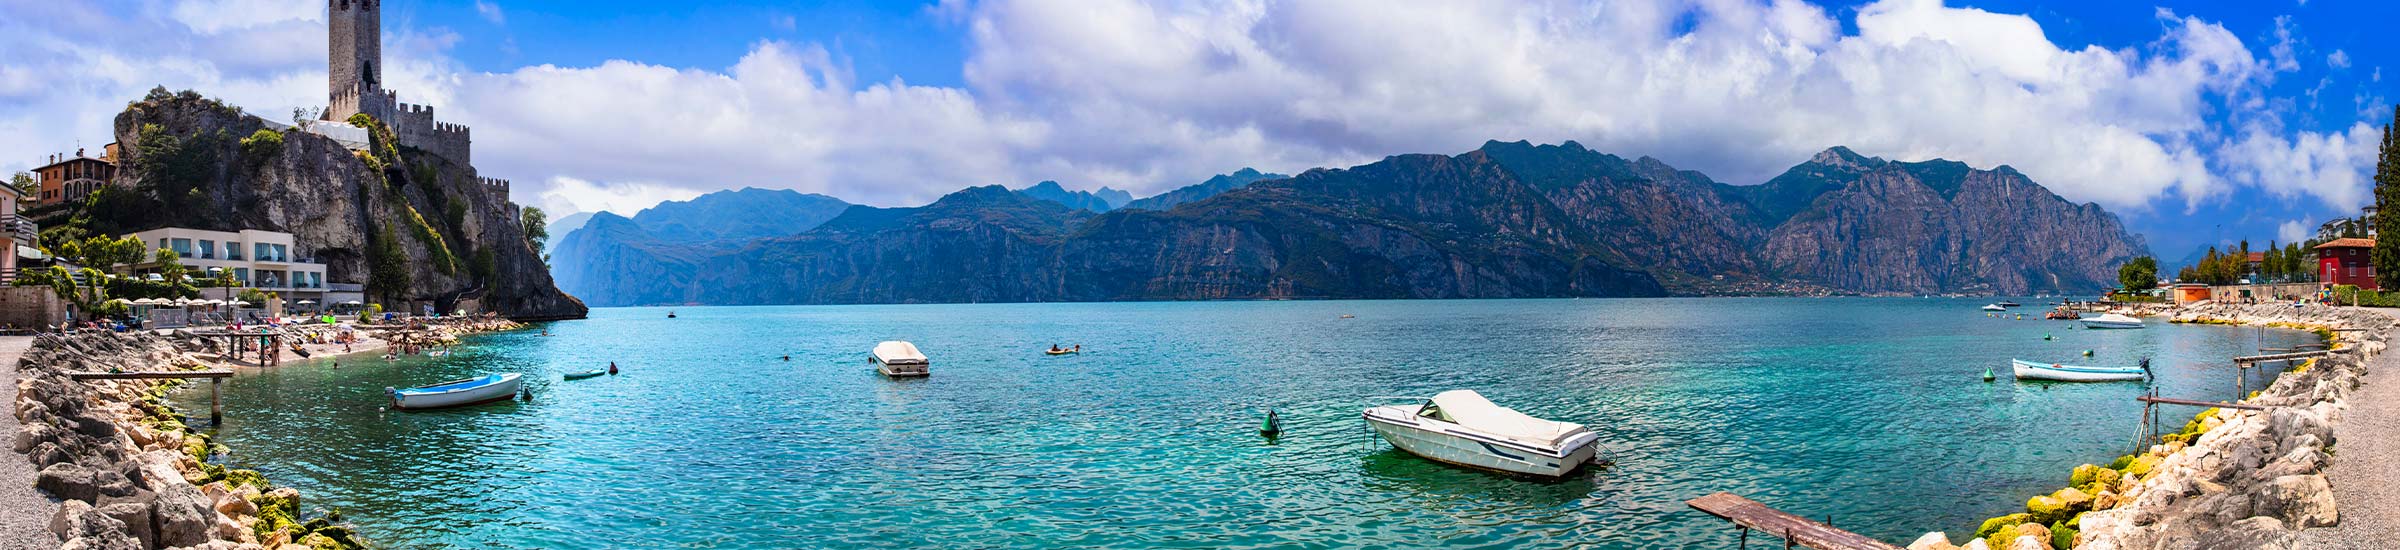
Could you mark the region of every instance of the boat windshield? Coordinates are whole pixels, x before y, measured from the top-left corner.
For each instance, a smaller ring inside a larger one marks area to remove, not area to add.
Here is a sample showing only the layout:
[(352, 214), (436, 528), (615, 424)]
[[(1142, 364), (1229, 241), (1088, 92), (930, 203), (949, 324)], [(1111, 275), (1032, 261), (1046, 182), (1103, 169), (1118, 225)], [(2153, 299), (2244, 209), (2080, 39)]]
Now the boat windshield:
[(1434, 402), (1428, 399), (1420, 410), (1417, 416), (1448, 422), (1455, 422), (1450, 416), (1441, 410), (1441, 408)]

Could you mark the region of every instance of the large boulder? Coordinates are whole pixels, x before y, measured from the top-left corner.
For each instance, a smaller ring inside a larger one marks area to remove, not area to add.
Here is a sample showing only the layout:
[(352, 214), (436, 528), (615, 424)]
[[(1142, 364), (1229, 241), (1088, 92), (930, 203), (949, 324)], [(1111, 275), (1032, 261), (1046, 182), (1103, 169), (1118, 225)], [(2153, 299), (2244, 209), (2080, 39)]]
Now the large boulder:
[(97, 500), (99, 492), (94, 473), (81, 465), (70, 462), (59, 462), (43, 468), (35, 481), (35, 487), (62, 499), (89, 502)]
[(1929, 532), (1907, 545), (1906, 550), (1958, 550), (1959, 547), (1950, 543), (1945, 532)]
[(212, 502), (196, 488), (186, 484), (172, 483), (163, 486), (154, 505), (159, 543), (168, 546), (188, 546), (203, 543), (210, 539), (217, 515)]
[(144, 548), (161, 548), (157, 543), (150, 507), (141, 503), (122, 502), (96, 508), (98, 512), (123, 523), (130, 535), (139, 541)]
[(2290, 528), (2297, 529), (2333, 525), (2338, 522), (2338, 511), (2328, 482), (2322, 475), (2291, 475), (2276, 478), (2257, 487), (2252, 496), (2252, 507), (2255, 515), (2275, 518)]

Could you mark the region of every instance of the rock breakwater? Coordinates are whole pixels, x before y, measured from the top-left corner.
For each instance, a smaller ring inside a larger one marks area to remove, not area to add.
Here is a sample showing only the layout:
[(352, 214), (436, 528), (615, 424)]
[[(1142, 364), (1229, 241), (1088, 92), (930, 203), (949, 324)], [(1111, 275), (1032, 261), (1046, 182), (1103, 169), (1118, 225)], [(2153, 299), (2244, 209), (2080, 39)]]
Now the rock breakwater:
[(13, 442), (40, 470), (35, 486), (64, 501), (49, 525), (68, 549), (345, 549), (362, 547), (336, 513), (304, 518), (297, 490), (273, 487), (254, 471), (230, 469), (214, 462), (227, 451), (185, 425), (182, 418), (161, 402), (172, 380), (74, 380), (70, 372), (135, 372), (207, 369), (173, 340), (153, 334), (92, 332), (65, 336), (48, 335), (38, 338), (21, 359), (18, 402), (15, 411), (23, 426)]
[(2335, 335), (2333, 353), (2290, 370), (2244, 402), (2267, 410), (2209, 409), (2143, 452), (2123, 457), (2106, 466), (2084, 464), (2069, 475), (2069, 488), (2029, 499), (2026, 512), (1990, 519), (1963, 545), (1953, 545), (1944, 533), (1929, 533), (1908, 546), (1911, 550), (2152, 550), (2206, 548), (2291, 548), (2300, 529), (2335, 524), (2340, 516), (2324, 472), (2334, 459), (2334, 428), (2346, 406), (2344, 398), (2361, 383), (2368, 359), (2383, 351), (2394, 321), (2378, 312), (2317, 306), (2267, 305), (2214, 305), (2171, 310), (2173, 321), (2278, 326)]

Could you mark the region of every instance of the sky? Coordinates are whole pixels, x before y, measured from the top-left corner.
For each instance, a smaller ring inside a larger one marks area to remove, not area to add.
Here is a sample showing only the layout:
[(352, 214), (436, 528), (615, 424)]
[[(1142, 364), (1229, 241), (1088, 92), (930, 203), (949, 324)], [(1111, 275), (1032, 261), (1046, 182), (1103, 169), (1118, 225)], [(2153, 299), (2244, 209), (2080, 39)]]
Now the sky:
[[(1570, 141), (1628, 157), (1649, 156), (1735, 184), (1757, 184), (1833, 145), (1895, 160), (1956, 159), (1984, 169), (2009, 164), (2070, 200), (2108, 207), (2170, 262), (2210, 243), (2303, 239), (2321, 222), (2370, 204), (2371, 165), (2395, 99), (2383, 73), (2400, 70), (2400, 41), (2374, 39), (2400, 19), (2400, 3), (2332, 0), (2141, 2), (1694, 0), (1308, 0), (1037, 0), (640, 2), (603, 0), (383, 0), (385, 83), (406, 102), (435, 106), (439, 119), (471, 126), (480, 174), (514, 181), (515, 201), (563, 214), (604, 210), (622, 213), (723, 188), (788, 188), (882, 206), (921, 204), (965, 186), (1058, 181), (1070, 188), (1116, 187), (1146, 196), (1245, 167), (1284, 173), (1361, 164), (1399, 153), (1463, 153), (1488, 140)], [(325, 0), (0, 0), (0, 171), (29, 170), (48, 156), (107, 143), (113, 115), (153, 86), (196, 90), (272, 118), (324, 103)]]

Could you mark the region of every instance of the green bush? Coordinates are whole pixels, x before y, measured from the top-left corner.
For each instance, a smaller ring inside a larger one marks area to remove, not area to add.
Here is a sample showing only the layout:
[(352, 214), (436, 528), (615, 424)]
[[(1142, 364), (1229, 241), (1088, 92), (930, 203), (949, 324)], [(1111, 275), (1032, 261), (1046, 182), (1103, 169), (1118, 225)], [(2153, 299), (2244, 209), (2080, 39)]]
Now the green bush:
[(2359, 306), (2376, 307), (2400, 307), (2400, 291), (2386, 292), (2371, 290), (2363, 290), (2354, 285), (2338, 285), (2333, 288), (2333, 301), (2339, 305), (2350, 305), (2354, 303)]
[(251, 135), (239, 141), (244, 158), (254, 166), (274, 157), (282, 152), (284, 144), (284, 137), (282, 133), (271, 129), (262, 128)]

